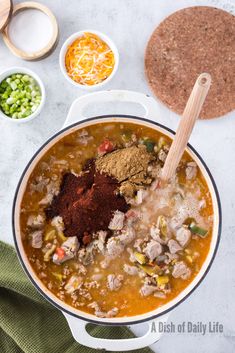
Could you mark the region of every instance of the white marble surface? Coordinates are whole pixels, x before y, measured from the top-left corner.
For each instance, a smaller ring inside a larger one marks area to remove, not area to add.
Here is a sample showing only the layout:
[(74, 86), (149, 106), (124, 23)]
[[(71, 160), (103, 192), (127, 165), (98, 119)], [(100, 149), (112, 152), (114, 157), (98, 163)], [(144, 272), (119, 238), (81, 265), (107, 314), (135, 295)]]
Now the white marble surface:
[[(150, 94), (144, 75), (143, 59), (146, 42), (156, 25), (168, 14), (185, 5), (204, 4), (220, 5), (224, 3), (227, 9), (231, 9), (235, 4), (234, 0), (226, 1), (202, 1), (180, 0), (173, 2), (169, 0), (104, 0), (100, 1), (90, 0), (71, 1), (59, 0), (45, 0), (40, 2), (47, 4), (54, 12), (57, 17), (60, 28), (60, 40), (56, 51), (49, 57), (41, 61), (31, 63), (15, 58), (0, 39), (0, 70), (12, 66), (24, 66), (35, 70), (41, 77), (45, 84), (47, 96), (45, 107), (39, 117), (32, 122), (18, 126), (4, 121), (0, 122), (0, 239), (13, 244), (11, 224), (11, 211), (13, 195), (19, 178), (27, 162), (40, 145), (63, 125), (69, 107), (74, 99), (86, 92), (76, 88), (66, 82), (59, 70), (58, 58), (59, 50), (64, 40), (73, 32), (88, 28), (97, 29), (110, 35), (117, 45), (120, 52), (120, 65), (117, 75), (105, 88), (112, 89), (130, 89)], [(180, 353), (205, 352), (209, 353), (234, 352), (235, 346), (235, 245), (235, 229), (234, 212), (235, 190), (234, 184), (235, 170), (235, 159), (233, 154), (235, 147), (235, 111), (222, 119), (198, 122), (190, 141), (206, 161), (214, 176), (221, 196), (223, 213), (223, 226), (222, 239), (216, 259), (207, 277), (200, 286), (189, 299), (178, 307), (172, 314), (170, 320), (175, 323), (186, 321), (199, 322), (220, 321), (224, 327), (224, 333), (220, 334), (165, 334), (159, 342), (154, 345), (154, 350), (159, 353), (168, 352)], [(141, 114), (138, 108), (128, 105), (120, 107), (108, 105), (107, 109), (102, 106), (93, 107), (91, 113), (124, 113)], [(178, 117), (161, 106), (161, 117), (155, 118), (173, 129), (177, 126)], [(143, 332), (142, 326), (136, 331)]]

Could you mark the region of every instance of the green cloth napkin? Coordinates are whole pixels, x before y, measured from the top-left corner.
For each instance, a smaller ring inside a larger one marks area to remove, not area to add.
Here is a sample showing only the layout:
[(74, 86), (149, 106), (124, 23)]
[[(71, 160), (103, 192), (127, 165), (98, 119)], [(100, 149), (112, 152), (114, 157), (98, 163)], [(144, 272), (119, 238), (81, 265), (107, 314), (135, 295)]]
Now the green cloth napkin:
[[(77, 343), (73, 338), (67, 323), (62, 313), (43, 298), (37, 291), (28, 279), (20, 265), (14, 248), (0, 241), (0, 353), (62, 353), (93, 353), (97, 351)], [(127, 327), (114, 327), (93, 325), (89, 325), (89, 331), (93, 336), (111, 338), (130, 338), (134, 336)], [(132, 351), (134, 352), (151, 353), (152, 351), (148, 348)]]

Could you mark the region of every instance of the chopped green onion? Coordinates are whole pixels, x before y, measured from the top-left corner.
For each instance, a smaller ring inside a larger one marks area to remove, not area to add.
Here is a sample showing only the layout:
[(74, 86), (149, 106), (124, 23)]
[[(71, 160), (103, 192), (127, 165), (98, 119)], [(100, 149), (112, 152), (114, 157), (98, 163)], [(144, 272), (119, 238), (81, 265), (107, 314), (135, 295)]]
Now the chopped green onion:
[(200, 227), (194, 223), (191, 223), (189, 226), (189, 228), (193, 234), (196, 234), (204, 238), (204, 236), (205, 238), (208, 232), (208, 230), (206, 230)]
[(40, 88), (34, 78), (28, 75), (20, 74), (14, 74), (4, 79), (0, 84), (0, 109), (8, 116), (14, 119), (18, 119), (25, 118), (29, 116), (35, 112), (38, 108), (41, 102), (41, 93)]
[(148, 152), (153, 152), (155, 144), (153, 141), (147, 139), (146, 141), (145, 139), (143, 143), (146, 147)]

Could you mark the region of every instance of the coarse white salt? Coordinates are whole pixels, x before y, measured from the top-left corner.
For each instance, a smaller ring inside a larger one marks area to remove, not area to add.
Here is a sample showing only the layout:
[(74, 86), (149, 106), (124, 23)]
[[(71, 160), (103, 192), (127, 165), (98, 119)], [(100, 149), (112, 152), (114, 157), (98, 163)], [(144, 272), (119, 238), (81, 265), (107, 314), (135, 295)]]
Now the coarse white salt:
[(41, 50), (46, 47), (52, 37), (53, 31), (53, 27), (50, 18), (45, 14), (41, 11), (36, 9), (29, 9), (16, 13), (11, 20), (9, 26), (9, 36), (14, 46), (23, 51), (29, 53), (34, 53)]

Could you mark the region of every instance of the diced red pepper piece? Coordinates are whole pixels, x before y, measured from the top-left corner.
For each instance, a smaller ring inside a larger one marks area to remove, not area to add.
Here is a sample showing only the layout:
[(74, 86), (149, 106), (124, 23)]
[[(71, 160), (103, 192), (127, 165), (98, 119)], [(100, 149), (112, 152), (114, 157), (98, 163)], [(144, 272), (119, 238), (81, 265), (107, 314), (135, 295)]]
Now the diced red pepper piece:
[(56, 250), (56, 254), (58, 255), (58, 259), (63, 259), (65, 255), (65, 252), (63, 248), (58, 247)]
[(106, 139), (105, 139), (98, 148), (98, 153), (105, 153), (110, 152), (114, 150), (114, 145), (110, 140)]

